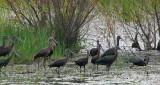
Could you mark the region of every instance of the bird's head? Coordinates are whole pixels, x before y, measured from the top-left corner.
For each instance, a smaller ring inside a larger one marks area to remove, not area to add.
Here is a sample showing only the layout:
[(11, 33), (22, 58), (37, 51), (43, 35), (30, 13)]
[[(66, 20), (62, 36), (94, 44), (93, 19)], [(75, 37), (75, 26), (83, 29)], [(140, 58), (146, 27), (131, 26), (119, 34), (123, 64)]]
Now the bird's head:
[(65, 48), (65, 53), (66, 57), (69, 57), (69, 52), (74, 55), (74, 52), (72, 51), (68, 48), (66, 50)]
[(10, 40), (13, 44), (14, 42), (9, 38), (7, 37), (9, 36), (3, 36), (3, 40), (9, 39), (7, 40)]
[(126, 43), (126, 42), (122, 37), (118, 36), (117, 35), (117, 40), (121, 40), (120, 39)]
[(14, 56), (20, 58), (20, 55), (14, 51), (12, 51), (11, 55), (16, 55)]
[(147, 65), (149, 61), (149, 56), (145, 56), (144, 60), (146, 63)]
[(12, 35), (12, 40), (14, 40), (16, 38), (23, 43), (23, 41), (15, 35)]
[(51, 37), (50, 39), (49, 37), (49, 42), (52, 42), (55, 46), (59, 44), (58, 43), (55, 39)]

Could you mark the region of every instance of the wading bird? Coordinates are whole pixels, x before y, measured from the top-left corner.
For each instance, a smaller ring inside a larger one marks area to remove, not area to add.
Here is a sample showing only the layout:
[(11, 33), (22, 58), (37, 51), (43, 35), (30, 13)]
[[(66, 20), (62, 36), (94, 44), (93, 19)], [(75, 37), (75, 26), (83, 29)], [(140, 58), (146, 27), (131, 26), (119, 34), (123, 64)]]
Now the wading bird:
[(87, 50), (87, 57), (78, 59), (79, 60), (74, 61), (76, 65), (80, 66), (80, 74), (81, 72), (81, 68), (83, 65), (84, 69), (84, 74), (85, 72), (85, 66), (88, 62), (89, 50)]
[(118, 46), (119, 48), (119, 41), (120, 39), (124, 41), (120, 36), (117, 36), (117, 43), (116, 47), (112, 48), (109, 49), (104, 52), (101, 56), (102, 57), (104, 57), (108, 55), (115, 55), (116, 50), (115, 52), (115, 50)]
[(114, 50), (115, 55), (107, 55), (103, 57), (101, 57), (98, 61), (97, 59), (96, 64), (101, 65), (106, 65), (106, 71), (109, 71), (109, 69), (113, 62), (116, 60), (118, 52), (119, 47), (117, 45)]
[[(99, 44), (98, 47), (98, 51), (97, 55), (93, 56), (91, 60), (91, 63), (95, 65), (97, 60), (99, 60), (101, 58), (100, 55), (100, 50), (101, 44)], [(97, 65), (97, 71), (98, 69), (98, 63)]]
[(1, 71), (2, 67), (6, 67), (10, 61), (13, 55), (18, 56), (16, 57), (20, 57), (18, 53), (17, 55), (17, 53), (13, 51), (13, 53), (12, 51), (9, 58), (0, 59), (0, 70), (3, 74), (7, 76), (4, 72)]
[(9, 54), (12, 50), (14, 45), (15, 45), (14, 40), (16, 38), (22, 42), (23, 44), (23, 41), (15, 35), (12, 36), (12, 41), (13, 41), (11, 45), (8, 46), (3, 48), (2, 53), (1, 52), (0, 56), (4, 56), (4, 57)]
[(130, 66), (131, 69), (134, 65), (141, 66), (146, 66), (147, 65), (149, 61), (151, 61), (156, 62), (151, 58), (148, 57), (150, 56), (134, 56), (132, 57), (125, 62), (129, 63), (127, 62), (132, 63), (134, 64)]
[(90, 56), (93, 56), (97, 55), (98, 51), (99, 44), (99, 40), (97, 40), (97, 48), (92, 48), (90, 51)]
[(0, 46), (0, 56), (2, 53), (2, 51), (5, 46), (5, 40), (8, 39), (12, 42), (13, 42), (11, 39), (6, 36), (2, 36), (4, 37), (2, 38), (3, 42), (2, 46)]
[(64, 66), (67, 62), (69, 56), (68, 52), (69, 54), (69, 52), (74, 54), (71, 50), (67, 48), (66, 50), (65, 48), (65, 52), (66, 58), (62, 58), (54, 60), (53, 63), (52, 63), (48, 65), (50, 68), (53, 67), (57, 67), (56, 70), (56, 71), (59, 75), (59, 70), (61, 66)]
[[(33, 60), (34, 61), (39, 58), (44, 58), (43, 65), (46, 71), (45, 63), (46, 65), (46, 60), (48, 57), (52, 48), (52, 43), (56, 46), (57, 41), (55, 39), (51, 38), (49, 38), (49, 43), (48, 47), (44, 48), (40, 50), (34, 55)], [(39, 61), (38, 63), (38, 71), (39, 69)]]
[(132, 48), (138, 48), (139, 50), (140, 52), (141, 50), (141, 49), (138, 42), (137, 38), (138, 32), (136, 32), (135, 38), (132, 44)]

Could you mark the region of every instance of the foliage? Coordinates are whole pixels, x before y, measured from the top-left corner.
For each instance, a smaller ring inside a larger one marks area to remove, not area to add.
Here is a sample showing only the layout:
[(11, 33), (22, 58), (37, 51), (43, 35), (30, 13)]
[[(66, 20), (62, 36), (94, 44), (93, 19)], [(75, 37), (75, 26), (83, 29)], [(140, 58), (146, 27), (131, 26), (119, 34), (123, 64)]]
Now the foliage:
[(160, 14), (158, 14), (160, 11), (160, 1), (158, 0), (101, 0), (101, 4), (103, 8), (102, 9), (102, 14), (107, 17), (106, 18), (108, 22), (109, 23), (120, 22), (122, 27), (126, 30), (127, 33), (129, 38), (133, 41), (134, 41), (134, 39), (132, 33), (133, 32), (132, 29), (128, 29), (128, 28), (132, 28), (136, 30), (134, 31), (139, 33), (141, 39), (145, 46), (148, 50), (152, 48), (152, 44), (154, 44), (154, 49), (156, 46), (156, 34), (157, 34), (156, 30), (159, 30), (159, 36), (160, 34)]
[(66, 47), (64, 48), (70, 47), (73, 45), (71, 44), (76, 44), (78, 41), (80, 28), (82, 27), (93, 18), (96, 14), (96, 13), (93, 9), (96, 7), (98, 0), (85, 0), (83, 1), (77, 0), (37, 0), (3, 0), (5, 1), (1, 1), (1, 6), (5, 8), (14, 12), (16, 21), (22, 24), (22, 25), (26, 25), (27, 24), (36, 28), (34, 31), (36, 31), (40, 29), (39, 27), (47, 27), (47, 30), (49, 30), (48, 34), (55, 34), (55, 38), (60, 42), (60, 46), (61, 45), (65, 44)]

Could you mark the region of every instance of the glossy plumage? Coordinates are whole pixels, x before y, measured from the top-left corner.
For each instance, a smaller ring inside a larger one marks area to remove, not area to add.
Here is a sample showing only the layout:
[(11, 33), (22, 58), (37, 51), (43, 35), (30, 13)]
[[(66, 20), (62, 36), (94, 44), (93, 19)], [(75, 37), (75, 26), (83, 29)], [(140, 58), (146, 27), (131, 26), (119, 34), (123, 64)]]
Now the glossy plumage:
[(131, 58), (127, 60), (127, 62), (132, 63), (133, 63), (133, 65), (129, 67), (131, 68), (135, 65), (140, 66), (146, 66), (147, 65), (149, 61), (149, 57), (147, 56), (142, 57), (138, 56), (135, 56), (131, 57)]
[[(56, 71), (59, 75), (59, 69), (60, 67), (65, 65), (67, 62), (69, 55), (68, 53), (70, 52), (73, 53), (70, 49), (67, 48), (65, 51), (65, 53), (66, 57), (64, 58), (57, 59), (52, 62), (52, 63), (48, 65), (50, 68), (53, 67), (57, 67)], [(58, 70), (57, 71), (57, 69), (58, 69)]]
[(89, 51), (87, 49), (87, 57), (78, 59), (79, 60), (74, 61), (76, 65), (80, 66), (80, 74), (81, 72), (81, 67), (84, 66), (84, 74), (85, 72), (85, 66), (88, 62)]
[(9, 54), (12, 50), (14, 45), (15, 45), (14, 42), (15, 37), (16, 38), (22, 42), (22, 43), (24, 42), (15, 35), (12, 36), (12, 41), (13, 41), (11, 45), (4, 47), (1, 54), (0, 55), (0, 56), (4, 56), (4, 57)]
[(92, 48), (90, 51), (90, 56), (94, 56), (97, 55), (98, 52), (99, 40), (97, 40), (97, 48)]
[[(112, 48), (111, 48), (105, 51), (101, 56), (102, 57), (104, 57), (108, 55), (115, 55), (115, 51), (116, 47)], [(124, 40), (119, 36), (117, 36), (117, 45), (119, 48), (119, 41), (120, 39)]]
[(5, 45), (5, 40), (8, 39), (12, 42), (13, 42), (11, 39), (6, 36), (3, 36), (2, 40), (3, 42), (2, 46), (0, 46), (0, 55), (2, 55), (2, 50), (4, 49)]
[[(0, 59), (0, 71), (3, 73), (1, 70), (2, 67), (6, 67), (10, 61), (13, 55), (20, 57), (16, 52), (11, 52), (11, 54), (9, 58)], [(6, 75), (6, 74), (5, 73), (5, 75)]]
[[(93, 56), (91, 60), (91, 63), (95, 65), (97, 60), (99, 60), (101, 58), (100, 55), (100, 50), (101, 44), (99, 44), (98, 47), (98, 51), (97, 55)], [(98, 69), (98, 64), (97, 66), (97, 71)]]
[(102, 57), (98, 60), (95, 62), (99, 65), (106, 65), (106, 70), (109, 71), (109, 69), (112, 63), (116, 60), (118, 51), (116, 51), (120, 48), (117, 46), (116, 45), (114, 52), (115, 50), (115, 55), (107, 55), (103, 57)]
[(138, 48), (140, 52), (141, 50), (141, 49), (137, 39), (138, 31), (135, 36), (135, 38), (133, 42), (131, 47), (134, 48)]
[(160, 39), (157, 45), (156, 50), (160, 51)]
[[(51, 52), (52, 50), (52, 44), (53, 42), (56, 46), (55, 42), (56, 43), (58, 42), (52, 38), (49, 38), (49, 46), (40, 50), (34, 55), (33, 59), (34, 61), (39, 58), (44, 58), (43, 65), (46, 71), (45, 65), (46, 61), (46, 60), (48, 57), (49, 56), (53, 53)], [(38, 63), (38, 70), (39, 68), (39, 61)]]

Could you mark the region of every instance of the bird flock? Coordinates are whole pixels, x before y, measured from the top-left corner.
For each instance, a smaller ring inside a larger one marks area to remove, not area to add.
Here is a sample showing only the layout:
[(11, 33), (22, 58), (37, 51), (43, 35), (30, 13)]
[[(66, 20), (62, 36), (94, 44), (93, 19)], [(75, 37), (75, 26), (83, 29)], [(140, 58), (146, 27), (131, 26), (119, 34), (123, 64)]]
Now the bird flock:
[[(84, 67), (84, 74), (85, 72), (85, 67), (88, 63), (89, 56), (91, 56), (91, 62), (93, 65), (97, 65), (97, 71), (98, 69), (98, 65), (105, 65), (106, 67), (106, 71), (109, 71), (109, 69), (114, 61), (115, 61), (118, 55), (118, 50), (121, 50), (119, 46), (119, 41), (120, 39), (124, 41), (120, 36), (117, 36), (117, 45), (113, 48), (111, 48), (107, 50), (101, 55), (100, 54), (100, 49), (102, 49), (102, 45), (99, 42), (99, 40), (97, 40), (97, 47), (89, 50), (87, 50), (87, 56), (74, 61), (76, 65), (78, 65), (80, 68), (80, 74), (81, 72), (81, 67)], [(14, 54), (16, 58), (17, 57), (20, 57), (20, 55), (14, 51), (12, 51), (13, 48), (15, 44), (14, 40), (17, 39), (23, 43), (23, 41), (15, 35), (13, 35), (11, 39), (7, 36), (3, 36), (2, 41), (2, 46), (0, 46), (0, 57), (3, 56), (5, 57), (10, 54), (11, 55), (7, 58), (0, 59), (0, 72), (7, 76), (2, 70), (1, 72), (2, 67), (6, 67)], [(57, 46), (58, 44), (58, 42), (53, 38), (49, 38), (48, 41), (49, 42), (48, 47), (40, 49), (33, 57), (33, 61), (35, 61), (42, 58), (44, 59), (43, 62), (43, 66), (46, 71), (46, 60), (49, 59), (50, 59), (50, 57), (53, 53), (52, 45)], [(56, 67), (56, 69), (55, 69), (58, 75), (60, 75), (60, 70), (59, 70), (61, 66), (64, 66), (67, 62), (69, 57), (69, 53), (75, 54), (68, 48), (66, 49), (65, 50), (65, 58), (60, 58), (56, 59), (48, 65), (49, 68), (54, 67)], [(124, 62), (128, 63), (128, 62), (133, 63), (133, 65), (129, 67), (131, 68), (135, 65), (140, 66), (146, 66), (150, 60), (154, 60), (146, 56), (135, 56), (128, 59)], [(7, 38), (12, 44), (8, 46), (6, 46), (6, 43), (5, 45)], [(41, 62), (38, 62), (38, 71), (39, 69), (39, 63)]]

